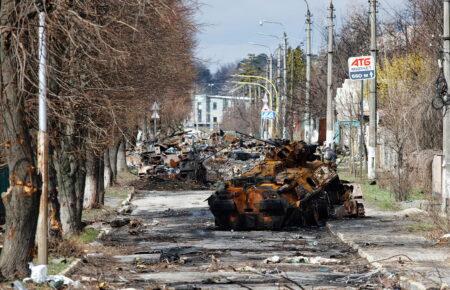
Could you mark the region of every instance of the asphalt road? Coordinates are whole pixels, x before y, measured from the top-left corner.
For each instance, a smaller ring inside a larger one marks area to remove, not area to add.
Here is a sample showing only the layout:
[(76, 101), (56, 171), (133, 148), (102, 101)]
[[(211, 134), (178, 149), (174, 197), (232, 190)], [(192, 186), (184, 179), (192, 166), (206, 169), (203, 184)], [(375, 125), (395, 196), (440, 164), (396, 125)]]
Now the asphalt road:
[(325, 228), (293, 229), (277, 232), (246, 232), (220, 231), (215, 228), (213, 218), (208, 209), (205, 200), (212, 192), (202, 191), (194, 192), (142, 192), (136, 196), (132, 202), (135, 208), (131, 215), (132, 224), (113, 229), (101, 239), (101, 244), (95, 244), (95, 253), (88, 254), (82, 266), (71, 276), (89, 286), (97, 286), (101, 283), (115, 289), (131, 288), (142, 289), (318, 289), (380, 289), (384, 278), (378, 271), (372, 268), (352, 250), (335, 239)]

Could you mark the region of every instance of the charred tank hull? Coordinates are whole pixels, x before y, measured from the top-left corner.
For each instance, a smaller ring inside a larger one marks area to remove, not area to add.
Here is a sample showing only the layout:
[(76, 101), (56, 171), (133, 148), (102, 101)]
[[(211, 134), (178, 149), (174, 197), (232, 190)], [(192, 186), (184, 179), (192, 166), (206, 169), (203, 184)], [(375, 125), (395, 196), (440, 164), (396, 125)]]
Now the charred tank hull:
[(320, 225), (325, 221), (331, 218), (354, 217), (364, 216), (364, 208), (358, 197), (353, 197), (353, 187), (341, 182), (333, 165), (322, 162), (315, 156), (311, 147), (301, 142), (296, 142), (272, 150), (266, 157), (265, 161), (246, 173), (221, 185), (218, 189), (208, 200), (209, 206), (215, 218), (216, 227), (227, 230), (279, 230), (287, 227), (310, 226)]

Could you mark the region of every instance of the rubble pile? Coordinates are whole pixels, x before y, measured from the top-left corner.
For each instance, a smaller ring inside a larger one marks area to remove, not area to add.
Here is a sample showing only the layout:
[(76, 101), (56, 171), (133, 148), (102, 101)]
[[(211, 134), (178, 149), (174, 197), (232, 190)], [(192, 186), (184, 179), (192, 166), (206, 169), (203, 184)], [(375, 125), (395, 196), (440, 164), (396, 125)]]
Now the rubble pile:
[(219, 181), (231, 180), (235, 176), (245, 173), (264, 160), (268, 145), (262, 141), (254, 140), (248, 140), (244, 137), (240, 138), (235, 134), (220, 131), (209, 134), (201, 132), (181, 132), (170, 137), (139, 144), (133, 154), (131, 165), (137, 168), (141, 180), (135, 184), (137, 189), (146, 190), (198, 190), (208, 188), (213, 184)]

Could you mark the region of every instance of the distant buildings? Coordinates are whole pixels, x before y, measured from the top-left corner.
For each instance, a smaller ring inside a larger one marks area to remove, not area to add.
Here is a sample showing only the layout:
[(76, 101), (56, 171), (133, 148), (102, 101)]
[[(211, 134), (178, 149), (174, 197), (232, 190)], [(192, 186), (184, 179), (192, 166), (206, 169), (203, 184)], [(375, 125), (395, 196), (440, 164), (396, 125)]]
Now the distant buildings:
[[(362, 89), (360, 81), (351, 80), (347, 79), (338, 90), (337, 88), (335, 101), (336, 105), (335, 142), (335, 143), (341, 147), (346, 147), (358, 151), (359, 144), (367, 142), (368, 132), (368, 123), (369, 109), (367, 99), (369, 82), (365, 81)], [(360, 125), (361, 117), (362, 117), (363, 122), (362, 133)], [(362, 92), (364, 97), (361, 99)], [(361, 111), (361, 104), (363, 110)]]
[(224, 114), (227, 109), (237, 105), (241, 106), (243, 104), (246, 106), (250, 106), (251, 99), (249, 97), (233, 96), (229, 96), (207, 95), (204, 94), (200, 95), (196, 95), (193, 97), (192, 108), (192, 112), (190, 118), (186, 123), (186, 127), (190, 128), (207, 129), (212, 129), (216, 126), (220, 126), (223, 122)]

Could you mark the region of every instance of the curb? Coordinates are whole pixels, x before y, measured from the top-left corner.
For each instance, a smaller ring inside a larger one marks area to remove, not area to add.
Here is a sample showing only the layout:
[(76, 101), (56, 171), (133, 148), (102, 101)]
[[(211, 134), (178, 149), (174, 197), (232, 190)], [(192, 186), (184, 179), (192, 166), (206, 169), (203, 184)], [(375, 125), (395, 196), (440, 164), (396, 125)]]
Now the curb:
[[(382, 264), (378, 262), (374, 262), (378, 259), (376, 259), (365, 251), (356, 243), (350, 240), (345, 238), (343, 234), (336, 231), (330, 223), (327, 223), (326, 226), (327, 230), (334, 236), (338, 238), (340, 241), (349, 246), (353, 249), (357, 251), (359, 256), (365, 259), (373, 266), (377, 269), (379, 269), (381, 273), (388, 277), (396, 276), (395, 274), (390, 272), (384, 268)], [(399, 282), (401, 289), (416, 290), (424, 290), (429, 289), (421, 283), (404, 276), (399, 276)]]
[(62, 271), (57, 275), (66, 276), (70, 275), (72, 271), (73, 271), (78, 267), (81, 262), (81, 259), (77, 259), (71, 263), (65, 270)]

